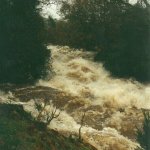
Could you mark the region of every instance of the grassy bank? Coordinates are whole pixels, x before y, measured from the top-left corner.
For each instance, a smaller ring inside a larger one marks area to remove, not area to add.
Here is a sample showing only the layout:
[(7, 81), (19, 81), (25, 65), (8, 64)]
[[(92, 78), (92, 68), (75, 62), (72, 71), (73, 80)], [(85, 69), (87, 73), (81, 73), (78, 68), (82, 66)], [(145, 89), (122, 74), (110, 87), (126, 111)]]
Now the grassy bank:
[(45, 125), (42, 123), (34, 121), (34, 120), (31, 116), (31, 115), (24, 111), (22, 106), (17, 105), (5, 104), (0, 104), (0, 149), (3, 150), (91, 150), (95, 149), (89, 146), (90, 145), (85, 144), (73, 139), (65, 137), (59, 134), (58, 132), (50, 130), (47, 130)]

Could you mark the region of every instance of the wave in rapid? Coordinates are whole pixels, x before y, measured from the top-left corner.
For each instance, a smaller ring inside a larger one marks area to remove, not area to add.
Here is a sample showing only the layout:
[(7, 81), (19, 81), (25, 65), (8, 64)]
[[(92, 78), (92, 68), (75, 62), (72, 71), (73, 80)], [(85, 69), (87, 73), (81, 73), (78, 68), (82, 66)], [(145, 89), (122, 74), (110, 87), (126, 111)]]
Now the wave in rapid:
[[(37, 85), (53, 87), (65, 92), (74, 96), (78, 96), (78, 101), (81, 101), (86, 104), (86, 108), (78, 107), (78, 109), (71, 114), (65, 113), (68, 117), (64, 116), (64, 120), (61, 122), (54, 122), (53, 129), (57, 126), (57, 130), (71, 133), (72, 132), (78, 133), (78, 131), (81, 115), (84, 109), (88, 110), (87, 111), (88, 120), (86, 121), (88, 127), (84, 127), (83, 131), (85, 139), (100, 150), (110, 149), (121, 150), (130, 150), (134, 149), (138, 145), (135, 141), (135, 136), (136, 128), (135, 130), (136, 124), (142, 124), (143, 118), (141, 109), (150, 109), (150, 85), (144, 85), (136, 81), (132, 80), (118, 79), (111, 77), (109, 72), (104, 69), (102, 63), (97, 63), (93, 61), (95, 53), (91, 52), (87, 52), (82, 50), (72, 49), (66, 46), (65, 47), (55, 46), (50, 46), (47, 48), (51, 49), (52, 55), (52, 64), (55, 74), (52, 79), (48, 81), (40, 80)], [(101, 117), (100, 121), (105, 121), (101, 122), (101, 130), (94, 124), (100, 124), (97, 120), (99, 116)], [(64, 122), (64, 126), (60, 123)], [(93, 120), (89, 121), (92, 117)], [(95, 109), (97, 106), (97, 110)]]
[(51, 49), (52, 55), (52, 64), (55, 74), (52, 80), (46, 81), (40, 80), (38, 84), (48, 86), (52, 86), (59, 89), (78, 96), (88, 99), (90, 99), (93, 105), (103, 105), (108, 104), (113, 107), (129, 107), (129, 106), (133, 107), (149, 109), (150, 107), (150, 86), (148, 85), (146, 86), (135, 81), (131, 80), (115, 79), (110, 76), (109, 72), (106, 71), (101, 63), (97, 63), (93, 61), (94, 56), (94, 52), (86, 52), (82, 50), (77, 50), (71, 49), (68, 47), (50, 46), (47, 48)]

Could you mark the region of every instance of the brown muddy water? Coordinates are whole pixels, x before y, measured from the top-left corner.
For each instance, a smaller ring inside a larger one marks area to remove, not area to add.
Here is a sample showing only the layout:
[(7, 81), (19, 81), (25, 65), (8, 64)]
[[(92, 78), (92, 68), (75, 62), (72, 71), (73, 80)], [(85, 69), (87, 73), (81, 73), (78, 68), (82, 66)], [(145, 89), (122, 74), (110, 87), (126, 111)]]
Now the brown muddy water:
[(92, 52), (86, 52), (82, 50), (76, 50), (68, 47), (52, 46), (48, 46), (52, 53), (52, 66), (55, 74), (51, 80), (40, 80), (34, 86), (18, 87), (14, 87), (10, 85), (0, 87), (4, 90), (0, 94), (0, 102), (8, 102), (22, 104), (26, 110), (32, 113), (36, 118), (37, 112), (34, 107), (35, 101), (44, 100), (51, 101), (51, 105), (47, 106), (46, 111), (51, 111), (55, 106), (61, 113), (59, 117), (52, 121), (49, 127), (58, 131), (67, 136), (74, 135), (78, 135), (81, 120), (83, 113), (85, 113), (84, 124), (82, 131), (82, 136), (85, 141), (93, 145), (99, 150), (135, 150), (139, 144), (136, 141), (136, 132), (137, 128), (141, 128), (143, 120), (142, 110), (150, 109), (150, 85), (144, 85), (133, 80), (116, 79), (111, 77), (109, 73), (104, 69), (102, 64), (94, 62), (93, 59), (95, 54)]

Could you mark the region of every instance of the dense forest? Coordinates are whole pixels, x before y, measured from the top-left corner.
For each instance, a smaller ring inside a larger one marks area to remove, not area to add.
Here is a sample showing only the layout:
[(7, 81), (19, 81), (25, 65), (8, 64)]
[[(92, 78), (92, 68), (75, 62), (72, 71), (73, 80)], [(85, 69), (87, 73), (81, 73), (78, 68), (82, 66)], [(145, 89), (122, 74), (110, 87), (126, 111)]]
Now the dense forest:
[(44, 23), (42, 18), (39, 14), (39, 10), (37, 8), (38, 3), (39, 5), (39, 0), (25, 0), (27, 1), (19, 0), (1, 0), (0, 3), (0, 83), (14, 83), (18, 84), (25, 83), (23, 84), (29, 83), (33, 83), (35, 80), (40, 78), (46, 74), (47, 69), (46, 64), (48, 61), (50, 55), (48, 50), (46, 49), (43, 35), (44, 31)]

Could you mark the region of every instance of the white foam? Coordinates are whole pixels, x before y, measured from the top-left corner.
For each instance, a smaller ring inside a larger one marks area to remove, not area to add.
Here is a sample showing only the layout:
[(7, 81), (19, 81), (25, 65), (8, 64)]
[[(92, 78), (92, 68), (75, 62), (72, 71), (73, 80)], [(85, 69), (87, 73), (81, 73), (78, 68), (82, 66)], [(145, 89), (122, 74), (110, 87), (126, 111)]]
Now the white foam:
[(52, 80), (48, 81), (46, 81), (40, 80), (38, 84), (40, 85), (51, 86), (70, 93), (76, 95), (80, 96), (87, 99), (87, 95), (84, 93), (86, 93), (92, 96), (88, 98), (90, 98), (93, 97), (92, 102), (93, 100), (93, 105), (101, 105), (104, 103), (108, 102), (113, 103), (115, 107), (119, 107), (134, 106), (140, 108), (150, 108), (150, 87), (149, 85), (145, 86), (137, 82), (131, 80), (127, 80), (115, 79), (111, 77), (110, 78), (109, 72), (108, 72), (104, 69), (102, 64), (100, 63), (93, 62), (93, 57), (94, 53), (90, 52), (85, 52), (82, 50), (74, 50), (67, 47), (49, 46), (48, 48), (52, 50), (53, 67), (56, 74)]
[[(86, 52), (82, 50), (77, 50), (71, 49), (65, 45), (65, 47), (53, 46), (49, 45), (48, 48), (51, 49), (52, 55), (52, 65), (55, 72), (55, 76), (49, 81), (40, 80), (36, 85), (48, 86), (53, 87), (66, 92), (70, 94), (79, 96), (82, 99), (87, 99), (91, 101), (90, 105), (97, 105), (104, 106), (106, 105), (115, 109), (122, 108), (131, 108), (133, 107), (150, 109), (150, 85), (144, 85), (136, 81), (130, 80), (119, 79), (115, 79), (110, 76), (109, 72), (104, 69), (102, 64), (93, 61), (94, 52)], [(110, 128), (106, 128), (101, 131), (96, 130), (90, 127), (84, 127), (83, 129), (84, 139), (86, 140), (100, 150), (110, 149), (121, 150), (132, 150), (137, 147), (137, 143), (135, 143), (120, 134), (117, 130)], [(57, 125), (57, 130), (64, 130), (70, 132), (74, 132), (78, 133), (79, 125), (75, 122), (73, 118), (66, 113), (64, 111), (61, 115), (61, 119), (51, 123), (51, 128), (55, 128), (55, 130)], [(112, 115), (110, 120), (107, 121), (111, 123), (115, 122), (116, 129), (120, 129), (122, 114), (118, 112)], [(74, 117), (79, 117), (78, 115)]]

